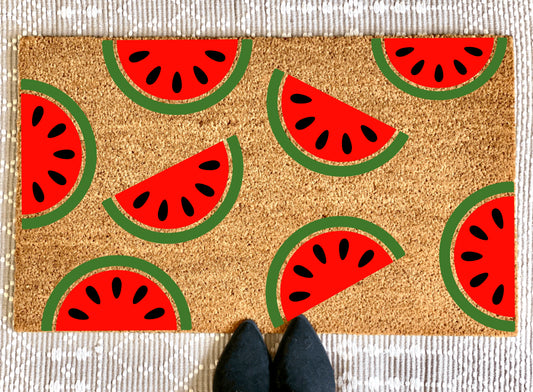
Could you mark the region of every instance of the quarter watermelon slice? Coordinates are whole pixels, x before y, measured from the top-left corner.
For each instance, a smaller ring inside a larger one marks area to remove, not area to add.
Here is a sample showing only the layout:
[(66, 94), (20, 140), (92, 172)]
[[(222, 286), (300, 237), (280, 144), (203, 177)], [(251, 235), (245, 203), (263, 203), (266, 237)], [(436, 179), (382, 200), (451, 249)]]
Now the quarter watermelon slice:
[(505, 54), (507, 43), (507, 38), (489, 38), (485, 37), (469, 38), (398, 38), (372, 39), (372, 46), (374, 57), (381, 71), (389, 81), (405, 92), (420, 98), (438, 100), (452, 99), (466, 95), (478, 89), (492, 77), (499, 67)]
[(352, 217), (340, 216), (326, 218), (315, 221), (301, 228), (288, 238), (278, 251), (273, 260), (269, 269), (266, 285), (266, 296), (267, 306), (272, 323), (275, 328), (283, 324), (280, 306), (286, 319), (290, 320), (358, 282), (405, 255), (402, 248), (393, 237), (381, 228), (367, 221)]
[(269, 119), (272, 130), (280, 145), (294, 160), (311, 170), (331, 176), (352, 176), (370, 171), (382, 165), (395, 156), (407, 140), (407, 135), (358, 110), (291, 76), (284, 77), (284, 73), (276, 69), (272, 75), (268, 89), (267, 106)]
[(23, 79), (21, 83), (20, 106), (21, 152), (21, 197), (22, 229), (30, 229), (44, 226), (59, 220), (76, 207), (86, 193), (92, 181), (96, 164), (96, 149), (94, 137), (89, 121), (77, 104), (63, 92), (52, 86), (35, 80)]
[(192, 329), (188, 305), (181, 291), (171, 278), (159, 268), (143, 260), (126, 256), (105, 256), (85, 263), (75, 268), (60, 281), (50, 296), (45, 307), (41, 326), (43, 331), (152, 331), (177, 330), (179, 325), (182, 330)]
[(150, 110), (167, 114), (185, 114), (200, 111), (217, 103), (233, 90), (244, 74), (251, 56), (252, 39), (209, 39), (195, 40), (183, 39), (161, 40), (146, 40), (104, 40), (102, 45), (105, 62), (111, 77), (124, 94), (138, 104)]
[(504, 331), (515, 331), (515, 236), (514, 213), (514, 186), (512, 182), (493, 184), (477, 191), (462, 202), (453, 213), (445, 227), (442, 237), (440, 249), (440, 263), (443, 279), (450, 294), (459, 307), (472, 318), (488, 327)]
[(141, 182), (119, 193), (103, 202), (105, 209), (117, 224), (133, 235), (148, 241), (163, 243), (172, 243), (183, 242), (201, 236), (216, 226), (230, 211), (238, 196), (242, 182), (243, 166), (241, 148), (235, 135), (223, 142), (219, 143)]

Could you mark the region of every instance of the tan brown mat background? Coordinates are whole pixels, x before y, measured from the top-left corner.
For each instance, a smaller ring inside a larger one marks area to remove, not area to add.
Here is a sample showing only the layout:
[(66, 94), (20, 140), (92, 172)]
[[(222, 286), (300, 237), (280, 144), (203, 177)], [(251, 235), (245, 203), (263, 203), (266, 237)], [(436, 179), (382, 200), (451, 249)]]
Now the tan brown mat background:
[[(107, 72), (101, 51), (101, 38), (23, 38), (19, 46), (19, 77), (40, 80), (59, 88), (73, 98), (88, 117), (96, 137), (98, 161), (93, 183), (83, 201), (63, 219), (43, 228), (21, 231), (18, 213), (16, 247), (15, 329), (20, 330), (39, 330), (42, 313), (49, 293), (69, 270), (93, 258), (116, 253), (140, 257), (160, 267), (176, 281), (189, 303), (194, 332), (230, 332), (242, 318), (254, 318), (264, 333), (273, 331), (266, 307), (264, 288), (269, 265), (280, 245), (298, 228), (323, 216), (348, 215), (366, 219), (386, 229), (404, 248), (406, 256), (306, 313), (318, 332), (380, 334), (500, 335), (504, 333), (484, 327), (464, 314), (449, 296), (440, 274), (438, 252), (443, 227), (455, 207), (471, 193), (491, 183), (514, 180), (515, 152), (513, 59), (511, 39), (500, 68), (488, 83), (467, 96), (448, 101), (427, 101), (407, 95), (386, 80), (373, 59), (369, 38), (344, 38), (254, 39), (252, 57), (244, 77), (227, 98), (202, 112), (181, 116), (158, 115), (137, 105), (118, 89)], [(227, 217), (212, 231), (193, 241), (171, 245), (155, 244), (138, 239), (121, 229), (105, 212), (101, 202), (120, 191), (234, 134), (239, 138), (244, 156), (244, 177), (239, 199)], [(269, 79), (275, 67), (347, 103), (409, 135), (409, 141), (391, 161), (364, 175), (344, 178), (330, 177), (315, 173), (293, 161), (278, 144), (270, 130), (265, 103)]]

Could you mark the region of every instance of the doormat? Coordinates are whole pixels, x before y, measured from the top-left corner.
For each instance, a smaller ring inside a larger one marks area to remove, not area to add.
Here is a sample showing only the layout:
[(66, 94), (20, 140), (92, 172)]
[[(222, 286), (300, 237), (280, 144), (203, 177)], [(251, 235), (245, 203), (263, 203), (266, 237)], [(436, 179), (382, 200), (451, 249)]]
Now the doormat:
[(19, 44), (20, 99), (14, 318), (17, 331), (81, 331), (100, 330), (230, 332), (245, 318), (254, 319), (264, 333), (282, 331), (288, 320), (304, 312), (320, 333), (512, 336), (516, 333), (515, 244), (514, 202), (515, 150), (513, 49), (511, 37), (427, 36), (421, 37), (271, 38), (237, 39), (108, 39), (85, 37), (23, 37)]

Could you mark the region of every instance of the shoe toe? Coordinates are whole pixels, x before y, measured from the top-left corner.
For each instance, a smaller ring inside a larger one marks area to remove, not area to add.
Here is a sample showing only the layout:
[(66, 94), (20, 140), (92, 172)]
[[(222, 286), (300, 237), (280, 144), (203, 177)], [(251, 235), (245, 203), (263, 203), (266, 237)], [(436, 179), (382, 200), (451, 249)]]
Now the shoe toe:
[(219, 359), (215, 372), (213, 386), (213, 392), (269, 392), (270, 386), (270, 368), (271, 360), (268, 351), (261, 334), (255, 323), (249, 319), (240, 324), (225, 348)]
[(291, 321), (283, 337), (273, 362), (272, 383), (276, 386), (276, 390), (280, 392), (335, 392), (334, 372), (326, 352), (318, 336), (309, 322), (304, 316), (299, 316)]

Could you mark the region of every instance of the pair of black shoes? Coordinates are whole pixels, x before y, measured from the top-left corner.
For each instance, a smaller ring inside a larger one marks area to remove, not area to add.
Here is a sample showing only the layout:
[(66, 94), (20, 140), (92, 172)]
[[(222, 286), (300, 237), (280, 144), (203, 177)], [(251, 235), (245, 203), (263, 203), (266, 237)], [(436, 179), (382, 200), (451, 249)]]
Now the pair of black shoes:
[(253, 321), (247, 320), (240, 324), (224, 350), (218, 362), (214, 377), (213, 392), (335, 392), (334, 373), (326, 352), (312, 326), (304, 316), (299, 316), (291, 321), (280, 343), (277, 353), (272, 361), (259, 329)]

